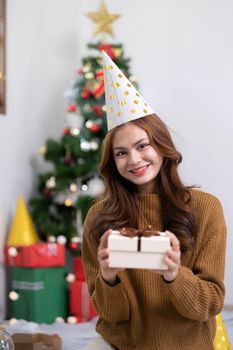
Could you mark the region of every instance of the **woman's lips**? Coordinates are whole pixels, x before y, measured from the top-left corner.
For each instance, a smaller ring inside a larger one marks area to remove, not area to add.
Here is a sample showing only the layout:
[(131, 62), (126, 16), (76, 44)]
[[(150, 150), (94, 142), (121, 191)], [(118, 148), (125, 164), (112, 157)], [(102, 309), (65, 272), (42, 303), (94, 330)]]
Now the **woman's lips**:
[(130, 171), (133, 175), (138, 176), (144, 175), (147, 170), (149, 166), (149, 164), (141, 167), (140, 167), (130, 170)]

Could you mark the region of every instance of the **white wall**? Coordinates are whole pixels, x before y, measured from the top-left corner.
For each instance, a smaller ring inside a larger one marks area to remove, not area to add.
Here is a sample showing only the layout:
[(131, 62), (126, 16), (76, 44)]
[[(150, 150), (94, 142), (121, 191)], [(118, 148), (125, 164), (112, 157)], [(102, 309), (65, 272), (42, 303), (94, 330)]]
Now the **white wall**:
[[(233, 219), (231, 212), (231, 198), (233, 194), (232, 166), (233, 108), (232, 104), (233, 76), (233, 48), (232, 44), (233, 26), (233, 2), (229, 0), (146, 0), (142, 1), (104, 0), (110, 12), (122, 14), (122, 18), (117, 21), (113, 27), (116, 37), (116, 42), (124, 43), (126, 55), (132, 58), (131, 66), (139, 81), (142, 94), (155, 110), (172, 129), (176, 144), (185, 157), (180, 171), (186, 184), (200, 184), (204, 190), (212, 192), (220, 198), (224, 209), (228, 230), (228, 240), (226, 274), (226, 304), (233, 304), (233, 281), (230, 270), (233, 263), (232, 247)], [(93, 28), (91, 21), (83, 15), (87, 11), (96, 11), (100, 0), (8, 0), (7, 19), (7, 115), (0, 118), (0, 243), (2, 247), (16, 207), (18, 197), (21, 193), (27, 202), (34, 190), (38, 172), (45, 167), (38, 154), (38, 149), (49, 136), (59, 138), (65, 115), (65, 102), (63, 94), (81, 63), (81, 58), (89, 52), (86, 47), (86, 43), (92, 40), (91, 36)], [(4, 317), (5, 301), (3, 255), (0, 251), (0, 319)]]

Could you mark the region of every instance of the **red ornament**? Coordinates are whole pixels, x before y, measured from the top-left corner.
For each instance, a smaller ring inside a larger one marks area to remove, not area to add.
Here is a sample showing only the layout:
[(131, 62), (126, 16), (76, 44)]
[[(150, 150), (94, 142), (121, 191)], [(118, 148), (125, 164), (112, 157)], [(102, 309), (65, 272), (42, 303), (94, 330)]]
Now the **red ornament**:
[(104, 78), (104, 73), (102, 69), (100, 69), (96, 71), (96, 78), (99, 80), (103, 80)]
[(94, 105), (93, 104), (92, 109), (98, 117), (102, 115), (103, 113), (102, 106), (100, 105)]
[(66, 135), (70, 134), (70, 129), (66, 127), (64, 128), (63, 129), (63, 134)]
[(91, 125), (90, 130), (94, 133), (98, 133), (100, 131), (100, 127), (99, 124), (92, 124), (92, 127)]
[(84, 88), (81, 94), (81, 97), (84, 99), (88, 99), (90, 96), (90, 92), (85, 88)]
[(70, 104), (67, 109), (68, 109), (69, 112), (75, 112), (77, 110), (77, 106), (74, 104)]
[(70, 249), (74, 251), (76, 251), (78, 249), (79, 245), (77, 242), (70, 242), (69, 245)]
[(76, 71), (78, 75), (82, 75), (83, 74), (83, 70), (84, 69), (80, 68)]
[(101, 51), (102, 50), (106, 52), (110, 58), (114, 60), (116, 57), (116, 56), (111, 45), (107, 44), (103, 45), (105, 44), (101, 44), (96, 47)]
[(46, 187), (43, 189), (43, 194), (47, 197), (51, 197), (53, 194), (53, 192), (51, 191), (52, 190)]
[(100, 98), (104, 93), (104, 80), (102, 80), (98, 85), (92, 92), (93, 94), (96, 98)]

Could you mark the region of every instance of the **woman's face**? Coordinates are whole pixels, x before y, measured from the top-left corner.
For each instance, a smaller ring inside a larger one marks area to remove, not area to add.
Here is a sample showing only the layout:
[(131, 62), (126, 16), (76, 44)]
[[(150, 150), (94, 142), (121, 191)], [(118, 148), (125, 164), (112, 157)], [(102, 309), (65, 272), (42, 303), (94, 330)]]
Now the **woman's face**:
[(151, 193), (156, 192), (156, 183), (155, 179), (159, 172), (163, 161), (162, 157), (151, 145), (147, 134), (144, 130), (131, 123), (126, 123), (117, 130), (113, 138), (113, 154), (117, 169), (121, 176), (138, 186), (138, 193)]

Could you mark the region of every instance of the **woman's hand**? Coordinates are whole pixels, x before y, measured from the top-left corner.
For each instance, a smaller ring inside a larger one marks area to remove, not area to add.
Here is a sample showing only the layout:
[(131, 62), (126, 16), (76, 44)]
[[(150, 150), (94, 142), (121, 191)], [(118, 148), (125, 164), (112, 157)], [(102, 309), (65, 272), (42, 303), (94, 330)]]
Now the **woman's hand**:
[(121, 268), (110, 268), (109, 265), (109, 249), (107, 248), (108, 244), (108, 237), (111, 233), (112, 229), (108, 229), (102, 236), (100, 240), (100, 244), (99, 244), (97, 257), (99, 262), (100, 267), (100, 271), (103, 279), (110, 285), (114, 285), (116, 282), (117, 272), (124, 270)]
[(170, 238), (171, 242), (171, 247), (165, 256), (165, 261), (168, 267), (168, 270), (163, 271), (162, 274), (164, 280), (168, 282), (172, 282), (177, 276), (180, 268), (180, 256), (181, 258), (180, 244), (178, 238), (172, 233), (168, 231), (166, 231), (166, 232)]

